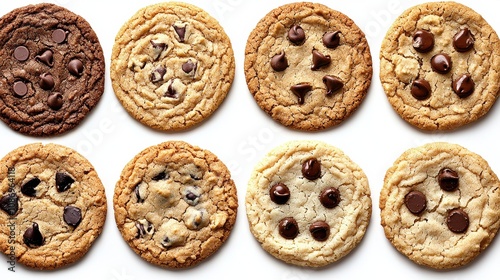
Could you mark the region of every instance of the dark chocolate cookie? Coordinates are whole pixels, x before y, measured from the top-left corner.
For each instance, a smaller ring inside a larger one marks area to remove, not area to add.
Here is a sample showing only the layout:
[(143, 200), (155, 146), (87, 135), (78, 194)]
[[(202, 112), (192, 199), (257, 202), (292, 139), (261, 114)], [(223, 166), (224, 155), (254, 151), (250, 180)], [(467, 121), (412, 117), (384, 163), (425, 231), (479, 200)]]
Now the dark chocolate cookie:
[(31, 136), (49, 136), (63, 133), (77, 126), (82, 120), (96, 105), (104, 90), (105, 63), (101, 46), (96, 35), (87, 21), (81, 17), (58, 5), (46, 4), (30, 5), (13, 10), (0, 19), (0, 89), (0, 118), (12, 129)]

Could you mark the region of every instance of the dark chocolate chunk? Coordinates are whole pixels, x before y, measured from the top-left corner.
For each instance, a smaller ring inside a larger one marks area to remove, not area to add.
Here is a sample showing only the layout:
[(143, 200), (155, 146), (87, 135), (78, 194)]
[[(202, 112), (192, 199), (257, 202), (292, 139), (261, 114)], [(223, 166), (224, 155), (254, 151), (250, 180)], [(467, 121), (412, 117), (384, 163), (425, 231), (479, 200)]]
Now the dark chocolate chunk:
[(298, 45), (302, 45), (305, 40), (305, 33), (301, 26), (295, 25), (291, 27), (288, 33), (288, 38), (293, 44)]
[(136, 196), (138, 204), (139, 203), (143, 203), (145, 201), (144, 198), (141, 197), (140, 192), (140, 184), (137, 184), (134, 189), (134, 192)]
[(288, 218), (283, 218), (279, 223), (279, 232), (282, 237), (288, 239), (293, 239), (298, 235), (299, 231), (298, 225), (295, 219), (291, 217), (286, 217)]
[(58, 93), (51, 93), (48, 97), (47, 102), (48, 106), (52, 109), (54, 110), (58, 110), (61, 108), (62, 108), (64, 102), (62, 94)]
[(195, 194), (191, 192), (188, 192), (186, 195), (186, 199), (192, 201), (193, 201), (197, 198), (199, 197)]
[(40, 80), (39, 84), (42, 89), (47, 90), (52, 90), (55, 84), (55, 83), (54, 79), (52, 75), (48, 73), (44, 73), (40, 75)]
[[(136, 221), (136, 227), (138, 230), (138, 234), (137, 232), (136, 238), (141, 238), (147, 235), (148, 234), (152, 234), (153, 232), (153, 226), (150, 222), (146, 220), (145, 222)], [(146, 227), (145, 228), (145, 223), (148, 226)]]
[(18, 197), (16, 193), (5, 193), (0, 199), (0, 209), (1, 209), (9, 215), (12, 216), (16, 214), (18, 210), (19, 207), (18, 202), (19, 201)]
[(324, 45), (328, 48), (336, 48), (340, 43), (340, 36), (339, 36), (341, 32), (339, 31), (331, 31), (331, 32), (324, 33), (322, 41)]
[(310, 180), (314, 180), (318, 179), (321, 175), (321, 165), (319, 161), (315, 158), (311, 158), (307, 160), (302, 164), (302, 173), (304, 177)]
[(452, 210), (448, 212), (448, 214), (446, 222), (448, 227), (452, 232), (457, 233), (462, 233), (466, 231), (469, 225), (469, 218), (467, 213), (461, 209), (457, 208)]
[(323, 241), (327, 240), (330, 234), (330, 227), (326, 222), (322, 221), (316, 221), (310, 225), (309, 230), (314, 239), (318, 241)]
[(29, 57), (30, 53), (27, 47), (23, 46), (19, 46), (15, 48), (14, 53), (14, 58), (21, 62), (26, 61)]
[(423, 212), (426, 208), (426, 197), (423, 193), (419, 191), (413, 190), (406, 194), (404, 201), (406, 206), (410, 212), (416, 215), (417, 215)]
[(439, 171), (438, 178), (438, 183), (441, 188), (442, 189), (446, 191), (453, 191), (457, 189), (459, 185), (459, 177), (457, 172), (451, 169), (447, 168), (443, 168)]
[(66, 224), (67, 224), (73, 227), (77, 227), (81, 221), (82, 217), (81, 213), (81, 209), (78, 208), (73, 206), (66, 206), (64, 209), (63, 218)]
[(66, 31), (62, 29), (55, 29), (52, 33), (52, 40), (57, 43), (60, 44), (66, 41), (67, 37), (67, 36), (69, 32)]
[(177, 91), (174, 87), (173, 85), (174, 83), (172, 79), (168, 87), (167, 86), (167, 90), (164, 95), (166, 97), (173, 98), (177, 98), (178, 96)]
[(288, 187), (285, 184), (281, 183), (277, 183), (271, 187), (269, 194), (272, 201), (278, 204), (284, 204), (289, 200), (290, 196), (290, 191)]
[(185, 40), (186, 26), (178, 26), (174, 24), (173, 27), (175, 31), (179, 38), (178, 40), (182, 43), (186, 41)]
[(431, 59), (431, 66), (434, 71), (439, 73), (441, 74), (445, 74), (449, 72), (451, 70), (452, 66), (452, 62), (450, 56), (446, 54), (442, 53), (434, 55)]
[(154, 70), (153, 71), (150, 78), (151, 82), (155, 83), (163, 80), (164, 77), (167, 71), (166, 68), (160, 66)]
[(69, 189), (71, 186), (75, 181), (71, 176), (65, 173), (61, 172), (57, 172), (56, 175), (56, 187), (58, 191), (59, 192), (63, 192)]
[(312, 52), (312, 61), (313, 63), (311, 67), (311, 70), (318, 70), (322, 67), (324, 66), (328, 66), (331, 62), (331, 58), (330, 55), (324, 55), (319, 52), (320, 51), (314, 50)]
[(453, 38), (453, 45), (455, 49), (459, 52), (466, 52), (472, 49), (474, 45), (475, 41), (475, 40), (472, 34), (468, 28), (463, 28), (465, 29), (462, 29), (458, 32), (456, 34)]
[(413, 81), (411, 89), (411, 93), (414, 98), (418, 100), (424, 100), (430, 97), (431, 91), (431, 87), (428, 81), (424, 79), (420, 78), (418, 78)]
[(197, 64), (192, 62), (190, 59), (182, 65), (182, 70), (187, 74), (191, 73), (192, 71), (193, 73), (195, 72), (197, 68)]
[(464, 74), (455, 79), (452, 83), (452, 87), (455, 93), (461, 98), (465, 98), (469, 96), (473, 93), (475, 88), (475, 84), (473, 80), (472, 79), (470, 74)]
[(298, 84), (293, 86), (289, 89), (298, 97), (298, 103), (300, 104), (304, 104), (305, 99), (305, 95), (310, 91), (312, 90), (312, 86), (310, 84), (306, 83), (300, 83)]
[(154, 51), (154, 55), (153, 59), (156, 60), (160, 57), (162, 52), (166, 49), (167, 45), (164, 43), (160, 42), (156, 42), (152, 40), (150, 42), (152, 46)]
[(39, 178), (35, 177), (24, 183), (21, 187), (21, 192), (25, 195), (30, 197), (34, 197), (36, 196), (36, 192), (35, 188), (41, 183), (41, 180)]
[(26, 245), (31, 248), (42, 246), (44, 242), (44, 238), (39, 229), (38, 223), (34, 222), (32, 226), (33, 227), (28, 228), (23, 235), (23, 240)]
[(13, 88), (14, 92), (17, 97), (22, 97), (26, 95), (28, 91), (28, 88), (26, 84), (22, 81), (16, 81), (15, 83), (14, 81)]
[(426, 53), (432, 50), (434, 45), (434, 38), (433, 34), (428, 31), (424, 30), (419, 30), (414, 33), (413, 38), (413, 46), (416, 51), (422, 53)]
[(167, 179), (169, 178), (167, 173), (165, 172), (167, 171), (163, 171), (161, 172), (152, 178), (153, 181), (158, 181), (162, 180)]
[(333, 95), (333, 93), (339, 90), (343, 87), (343, 82), (338, 78), (334, 76), (328, 75), (327, 75), (323, 77), (323, 82), (326, 86), (327, 91), (326, 94), (328, 96)]
[(38, 61), (43, 63), (48, 66), (52, 67), (54, 63), (53, 56), (53, 52), (50, 50), (46, 50), (41, 54), (36, 56), (35, 59)]
[(272, 57), (271, 62), (271, 66), (275, 71), (279, 72), (283, 71), (289, 66), (288, 63), (287, 59), (284, 52), (280, 53), (282, 54), (277, 54)]
[(72, 76), (80, 77), (83, 73), (84, 67), (82, 62), (78, 59), (73, 59), (68, 63), (67, 68), (70, 74), (74, 75)]
[(341, 200), (340, 193), (338, 189), (333, 187), (331, 187), (323, 190), (320, 194), (319, 198), (322, 205), (326, 208), (327, 208), (331, 209), (335, 207), (339, 204)]

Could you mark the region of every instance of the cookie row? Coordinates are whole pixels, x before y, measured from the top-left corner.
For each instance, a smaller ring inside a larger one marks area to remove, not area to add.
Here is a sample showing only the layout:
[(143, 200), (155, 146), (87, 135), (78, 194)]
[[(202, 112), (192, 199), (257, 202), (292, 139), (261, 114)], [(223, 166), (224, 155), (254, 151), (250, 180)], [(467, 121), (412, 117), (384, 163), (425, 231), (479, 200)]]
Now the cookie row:
[[(320, 130), (338, 125), (354, 113), (368, 93), (373, 72), (370, 48), (363, 32), (349, 17), (324, 5), (306, 2), (298, 2), (277, 7), (261, 19), (248, 37), (245, 53), (244, 71), (248, 88), (258, 105), (273, 119), (285, 126), (303, 131)], [(486, 114), (497, 99), (499, 89), (500, 41), (492, 27), (478, 14), (464, 5), (452, 2), (432, 2), (411, 7), (398, 17), (388, 31), (380, 50), (380, 80), (390, 103), (404, 120), (422, 130), (451, 130), (473, 122)], [(118, 99), (129, 114), (140, 122), (155, 129), (166, 131), (182, 130), (198, 125), (216, 110), (228, 94), (234, 78), (235, 60), (230, 40), (218, 22), (203, 10), (190, 4), (168, 2), (143, 7), (123, 25), (116, 36), (112, 52), (110, 71), (113, 89)], [(104, 91), (104, 59), (98, 38), (88, 23), (81, 17), (61, 7), (51, 4), (37, 4), (16, 9), (0, 18), (0, 59), (0, 118), (15, 131), (34, 136), (46, 136), (60, 134), (75, 128), (96, 105)]]
[[(256, 166), (249, 180), (245, 201), (247, 217), (251, 231), (264, 250), (285, 262), (304, 267), (324, 267), (339, 260), (351, 252), (363, 238), (371, 218), (372, 202), (368, 180), (363, 170), (339, 149), (321, 141), (291, 141), (273, 149)], [(125, 242), (146, 261), (166, 268), (185, 268), (194, 266), (213, 254), (226, 241), (236, 221), (238, 202), (236, 187), (226, 166), (211, 152), (181, 141), (169, 141), (143, 150), (125, 166), (115, 187), (113, 200), (115, 221)], [(489, 246), (500, 226), (500, 182), (485, 160), (460, 145), (446, 143), (430, 143), (404, 152), (387, 171), (380, 195), (381, 222), (387, 238), (397, 250), (418, 264), (438, 269), (456, 268), (467, 264)], [(73, 149), (53, 144), (31, 144), (17, 148), (0, 160), (0, 224), (9, 226), (0, 226), (0, 250), (26, 266), (39, 269), (55, 269), (75, 262), (85, 255), (102, 230), (107, 211), (105, 190), (93, 166)]]

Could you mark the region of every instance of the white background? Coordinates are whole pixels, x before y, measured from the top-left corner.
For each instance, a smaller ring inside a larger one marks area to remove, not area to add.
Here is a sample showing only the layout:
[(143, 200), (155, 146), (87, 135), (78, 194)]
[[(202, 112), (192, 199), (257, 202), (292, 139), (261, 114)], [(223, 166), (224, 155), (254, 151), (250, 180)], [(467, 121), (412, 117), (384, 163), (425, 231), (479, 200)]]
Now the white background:
[[(80, 152), (93, 164), (105, 185), (108, 202), (108, 216), (103, 232), (85, 257), (74, 265), (52, 272), (32, 271), (17, 263), (15, 273), (8, 271), (7, 257), (0, 253), (0, 279), (99, 279), (114, 280), (169, 279), (177, 277), (184, 279), (208, 278), (213, 279), (255, 278), (279, 280), (334, 279), (358, 279), (375, 276), (390, 279), (489, 279), (498, 275), (498, 260), (500, 256), (500, 244), (497, 237), (487, 250), (468, 266), (450, 271), (437, 271), (418, 266), (396, 251), (387, 240), (380, 225), (379, 195), (385, 173), (397, 157), (409, 148), (435, 141), (445, 141), (459, 144), (484, 157), (495, 171), (500, 172), (498, 121), (500, 117), (499, 104), (494, 105), (485, 118), (467, 127), (451, 132), (430, 133), (417, 130), (401, 120), (387, 101), (379, 80), (379, 52), (382, 39), (395, 18), (406, 9), (420, 1), (389, 0), (341, 1), (319, 1), (349, 16), (365, 33), (371, 49), (374, 73), (369, 93), (355, 114), (338, 127), (317, 133), (293, 131), (276, 123), (259, 108), (247, 89), (243, 70), (245, 45), (248, 36), (259, 20), (273, 8), (292, 1), (278, 0), (258, 1), (228, 0), (206, 1), (185, 0), (204, 9), (219, 21), (232, 41), (236, 59), (236, 75), (233, 86), (225, 101), (212, 117), (194, 129), (178, 133), (168, 133), (153, 131), (128, 116), (115, 97), (109, 76), (110, 57), (115, 35), (123, 24), (139, 9), (158, 1), (146, 0), (140, 1), (63, 0), (54, 2), (84, 17), (91, 25), (100, 39), (106, 60), (106, 85), (104, 95), (98, 105), (79, 127), (64, 135), (51, 138), (37, 138), (22, 136), (0, 122), (0, 157), (21, 145), (36, 142), (63, 144)], [(372, 193), (373, 211), (370, 225), (362, 242), (346, 257), (337, 263), (322, 269), (306, 269), (285, 264), (266, 253), (250, 233), (245, 212), (244, 201), (247, 183), (254, 165), (271, 149), (287, 141), (299, 139), (315, 139), (324, 141), (341, 149), (364, 170), (368, 177)], [(135, 254), (123, 240), (115, 224), (112, 202), (114, 186), (127, 162), (143, 149), (168, 140), (183, 140), (213, 152), (229, 167), (238, 189), (239, 209), (236, 225), (226, 244), (213, 256), (198, 266), (187, 270), (174, 271), (150, 265)], [(492, 1), (460, 0), (480, 13), (496, 30), (500, 30), (500, 19)], [(11, 1), (1, 0), (0, 15), (27, 4), (39, 2), (22, 0)]]

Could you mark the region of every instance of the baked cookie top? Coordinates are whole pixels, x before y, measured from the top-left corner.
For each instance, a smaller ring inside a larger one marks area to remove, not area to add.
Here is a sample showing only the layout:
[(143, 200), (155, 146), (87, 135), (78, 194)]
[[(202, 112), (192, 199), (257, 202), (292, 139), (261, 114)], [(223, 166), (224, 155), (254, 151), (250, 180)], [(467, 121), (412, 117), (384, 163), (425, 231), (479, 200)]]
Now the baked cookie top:
[(235, 223), (238, 205), (236, 188), (225, 165), (211, 152), (180, 141), (171, 141), (147, 148), (136, 156), (126, 165), (116, 186), (114, 198), (114, 204), (116, 223), (124, 239), (135, 252), (148, 262), (168, 268), (186, 268), (196, 265), (216, 251), (227, 239)]
[(157, 130), (171, 131), (187, 129), (201, 122), (212, 114), (224, 100), (231, 87), (234, 77), (235, 65), (233, 52), (230, 41), (223, 29), (215, 19), (199, 8), (189, 4), (173, 2), (166, 2), (145, 7), (137, 12), (130, 20), (125, 23), (116, 36), (111, 62), (111, 76), (114, 92), (121, 103), (130, 115), (142, 123)]
[(380, 54), (381, 63), (380, 70), (380, 78), (387, 97), (392, 106), (403, 119), (415, 127), (425, 130), (452, 130), (475, 121), (487, 113), (496, 100), (499, 92), (500, 52), (500, 41), (495, 31), (479, 14), (464, 5), (452, 2), (432, 2), (418, 5), (408, 9), (398, 17), (388, 31), (382, 43)]
[(265, 250), (275, 257), (291, 264), (308, 267), (322, 267), (337, 261), (349, 253), (360, 242), (366, 231), (371, 215), (371, 200), (367, 177), (358, 165), (353, 162), (339, 149), (319, 141), (290, 141), (274, 149), (258, 163), (251, 176), (246, 193), (246, 210), (251, 231), (257, 240)]
[(54, 144), (43, 145), (38, 143), (20, 147), (12, 151), (0, 160), (0, 225), (0, 250), (8, 256), (15, 256), (20, 263), (32, 268), (44, 270), (55, 269), (72, 263), (84, 256), (101, 232), (105, 221), (107, 211), (105, 189), (92, 165), (83, 157), (75, 151), (69, 148)]
[(11, 128), (21, 133), (33, 136), (49, 136), (63, 133), (76, 127), (97, 104), (104, 90), (105, 66), (102, 48), (96, 35), (86, 20), (62, 7), (52, 4), (42, 4), (30, 5), (15, 9), (0, 18), (0, 97), (0, 118)]
[(416, 263), (437, 269), (444, 269), (460, 267), (470, 262), (488, 246), (496, 234), (500, 225), (499, 214), (500, 205), (499, 180), (486, 161), (478, 155), (458, 145), (437, 142), (410, 149), (403, 153), (387, 171), (380, 197), (381, 221), (386, 236), (396, 249)]
[(322, 4), (303, 2), (284, 5), (273, 10), (260, 20), (249, 36), (245, 51), (245, 74), (248, 87), (259, 106), (275, 120), (286, 126), (294, 129), (310, 131), (325, 129), (339, 124), (356, 110), (367, 93), (372, 78), (372, 61), (368, 44), (363, 33), (349, 17)]

